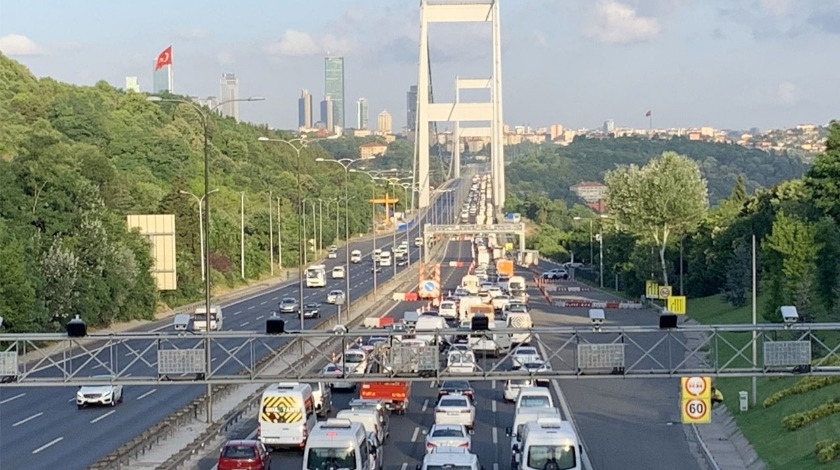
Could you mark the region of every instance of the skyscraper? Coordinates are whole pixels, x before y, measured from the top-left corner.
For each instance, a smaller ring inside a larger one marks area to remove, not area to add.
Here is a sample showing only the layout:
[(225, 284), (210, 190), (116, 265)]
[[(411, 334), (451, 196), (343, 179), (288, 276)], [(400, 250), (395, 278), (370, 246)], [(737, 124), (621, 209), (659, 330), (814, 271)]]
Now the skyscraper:
[(134, 76), (125, 76), (125, 90), (128, 91), (140, 92), (140, 88), (139, 84), (138, 77)]
[(344, 67), (344, 57), (325, 57), (325, 95), (330, 96), (333, 107), (333, 126), (338, 126), (345, 129), (345, 106)]
[(391, 115), (387, 110), (383, 110), (377, 117), (377, 131), (381, 133), (388, 134), (392, 133), (392, 119)]
[(417, 108), (417, 85), (412, 85), (407, 93), (407, 108), (406, 125), (409, 136), (416, 130)]
[[(225, 73), (221, 75), (220, 84), (219, 102), (239, 99), (239, 87), (238, 80), (234, 73)], [(239, 122), (239, 102), (233, 101), (221, 105), (219, 109), (221, 114), (225, 116), (234, 118), (235, 121)]]
[(328, 132), (333, 132), (335, 128), (335, 119), (334, 115), (335, 107), (330, 95), (327, 95), (321, 103), (321, 121), (325, 127)]
[(368, 129), (368, 104), (366, 98), (359, 98), (357, 101), (356, 111), (357, 123), (357, 129)]
[(313, 98), (307, 89), (302, 89), (300, 99), (299, 97), (298, 103), (299, 127), (309, 129), (313, 128), (314, 121), (313, 112)]
[(604, 120), (603, 128), (603, 132), (608, 133), (614, 132), (615, 128), (614, 120), (613, 119), (609, 119), (605, 121)]
[(155, 61), (155, 65), (153, 73), (153, 93), (167, 92), (172, 93), (174, 89), (173, 84), (173, 65), (172, 46), (169, 46), (161, 52)]

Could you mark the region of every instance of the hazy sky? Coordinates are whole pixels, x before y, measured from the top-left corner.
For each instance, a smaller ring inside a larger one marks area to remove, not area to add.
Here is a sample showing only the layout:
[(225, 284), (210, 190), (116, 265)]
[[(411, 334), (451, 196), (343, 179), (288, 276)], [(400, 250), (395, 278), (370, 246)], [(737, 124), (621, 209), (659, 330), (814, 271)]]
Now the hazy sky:
[[(654, 127), (710, 126), (734, 129), (784, 127), (802, 123), (823, 123), (840, 116), (840, 0), (501, 0), (505, 122), (512, 125), (594, 127), (611, 118), (618, 126), (647, 127), (646, 111), (652, 110)], [(0, 51), (28, 66), (34, 74), (86, 86), (103, 79), (122, 89), (125, 76), (138, 76), (142, 91), (151, 91), (153, 61), (166, 46), (173, 45), (175, 93), (202, 96), (217, 95), (220, 74), (231, 71), (239, 77), (241, 96), (266, 96), (265, 102), (240, 104), (242, 119), (282, 128), (296, 128), (297, 99), (302, 88), (308, 88), (319, 102), (324, 94), (324, 57), (327, 53), (345, 56), (347, 126), (354, 124), (355, 102), (358, 97), (368, 98), (371, 124), (383, 108), (393, 115), (395, 129), (405, 125), (406, 90), (416, 82), (419, 32), (419, 0), (239, 0), (235, 1), (161, 0), (0, 0)], [(485, 24), (437, 24), (430, 31), (434, 92), (436, 101), (452, 100), (455, 76), (482, 76), (490, 72), (490, 26)]]

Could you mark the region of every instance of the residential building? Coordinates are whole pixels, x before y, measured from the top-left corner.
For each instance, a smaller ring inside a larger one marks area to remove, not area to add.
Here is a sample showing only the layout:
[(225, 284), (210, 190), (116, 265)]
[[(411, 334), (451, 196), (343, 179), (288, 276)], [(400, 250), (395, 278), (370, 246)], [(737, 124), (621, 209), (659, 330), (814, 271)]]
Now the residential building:
[(356, 107), (357, 129), (368, 129), (368, 101), (364, 98), (360, 98), (357, 100)]
[(392, 119), (391, 115), (387, 110), (383, 110), (377, 117), (377, 132), (384, 134), (392, 134)]
[(330, 133), (334, 132), (336, 124), (335, 121), (335, 108), (334, 104), (330, 95), (326, 95), (320, 106), (321, 116), (321, 121), (323, 124), (325, 129)]
[(333, 122), (333, 126), (327, 126), (331, 131), (336, 126), (345, 129), (345, 94), (344, 71), (344, 57), (325, 57), (325, 94), (331, 98)]
[(125, 79), (125, 91), (129, 91), (140, 92), (140, 88), (139, 84), (138, 77), (134, 76), (126, 76)]
[[(223, 104), (219, 108), (220, 113), (224, 116), (233, 118), (237, 123), (239, 120), (239, 101), (231, 101), (240, 99), (238, 78), (232, 73), (223, 73), (220, 79), (220, 87), (219, 102)], [(228, 101), (227, 104), (223, 102)]]
[(604, 133), (613, 133), (615, 130), (615, 124), (613, 119), (609, 119), (605, 121), (604, 121), (602, 129)]
[(387, 145), (377, 142), (369, 142), (359, 146), (359, 153), (361, 159), (372, 159), (376, 157), (385, 153), (387, 149)]
[(313, 108), (313, 97), (307, 89), (302, 89), (300, 97), (298, 101), (298, 128), (309, 129), (313, 128), (314, 123)]
[(598, 182), (585, 181), (569, 187), (571, 191), (588, 203), (593, 203), (605, 199), (607, 187), (603, 184)]
[(153, 93), (157, 94), (163, 92), (173, 93), (173, 76), (172, 65), (171, 63), (157, 68), (157, 61), (155, 61), (155, 68), (153, 72)]

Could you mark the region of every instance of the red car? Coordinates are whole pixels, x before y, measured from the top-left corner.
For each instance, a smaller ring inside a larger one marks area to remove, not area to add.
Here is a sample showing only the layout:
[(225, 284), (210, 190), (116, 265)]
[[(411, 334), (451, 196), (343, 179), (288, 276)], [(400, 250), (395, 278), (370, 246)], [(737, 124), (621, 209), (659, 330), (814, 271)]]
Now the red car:
[(229, 440), (222, 448), (220, 452), (218, 464), (218, 470), (268, 470), (270, 467), (270, 454), (259, 440)]

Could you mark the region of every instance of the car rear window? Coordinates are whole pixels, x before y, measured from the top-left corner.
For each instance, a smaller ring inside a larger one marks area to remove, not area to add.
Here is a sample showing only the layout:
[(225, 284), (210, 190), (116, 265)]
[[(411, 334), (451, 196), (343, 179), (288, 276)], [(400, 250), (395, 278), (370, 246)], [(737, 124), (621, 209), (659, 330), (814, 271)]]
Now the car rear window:
[(464, 437), (462, 430), (457, 428), (444, 428), (442, 429), (437, 429), (432, 433), (432, 437)]
[(468, 406), (467, 400), (464, 398), (456, 398), (442, 398), (440, 402), (439, 406), (444, 407), (464, 407)]
[(224, 448), (223, 457), (227, 458), (236, 459), (252, 459), (256, 458), (256, 450), (253, 446), (241, 445), (229, 445)]

